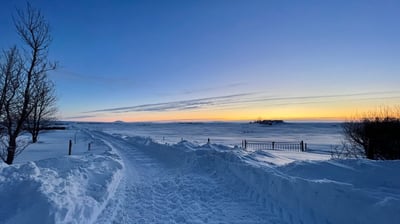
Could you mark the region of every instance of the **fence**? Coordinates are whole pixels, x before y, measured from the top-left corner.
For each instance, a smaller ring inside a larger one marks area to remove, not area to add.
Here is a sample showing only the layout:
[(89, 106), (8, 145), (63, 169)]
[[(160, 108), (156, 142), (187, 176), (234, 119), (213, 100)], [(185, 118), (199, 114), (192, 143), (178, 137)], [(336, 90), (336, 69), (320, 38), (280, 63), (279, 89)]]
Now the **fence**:
[(292, 151), (306, 151), (307, 149), (307, 144), (302, 141), (300, 142), (269, 142), (251, 141), (243, 140), (242, 143), (242, 148), (248, 150), (246, 149), (259, 150), (273, 150)]

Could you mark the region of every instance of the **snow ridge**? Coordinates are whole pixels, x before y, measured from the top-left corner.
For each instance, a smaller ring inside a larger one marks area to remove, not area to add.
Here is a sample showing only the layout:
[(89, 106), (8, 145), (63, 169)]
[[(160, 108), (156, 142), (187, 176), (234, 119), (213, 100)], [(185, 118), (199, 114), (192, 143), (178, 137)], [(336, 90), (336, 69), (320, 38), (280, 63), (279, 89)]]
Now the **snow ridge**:
[(7, 166), (0, 166), (0, 202), (0, 223), (94, 223), (94, 222), (112, 196), (121, 178), (121, 173), (122, 167), (119, 157), (113, 152), (109, 151), (99, 155), (89, 154), (82, 156), (75, 156), (56, 158), (27, 163), (19, 165)]

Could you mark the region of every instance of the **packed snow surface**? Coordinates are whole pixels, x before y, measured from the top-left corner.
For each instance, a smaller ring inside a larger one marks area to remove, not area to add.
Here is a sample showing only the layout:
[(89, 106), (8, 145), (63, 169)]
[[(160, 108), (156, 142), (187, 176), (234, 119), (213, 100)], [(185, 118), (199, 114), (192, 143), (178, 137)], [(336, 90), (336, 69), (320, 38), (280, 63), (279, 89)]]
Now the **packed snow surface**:
[[(0, 162), (0, 223), (305, 223), (397, 223), (400, 219), (400, 161), (338, 160), (332, 160), (327, 152), (330, 146), (341, 141), (329, 136), (337, 133), (337, 126), (299, 124), (308, 135), (296, 137), (296, 127), (286, 128), (287, 138), (283, 135), (285, 127), (257, 127), (253, 129), (247, 124), (174, 124), (162, 124), (155, 135), (148, 131), (158, 129), (146, 124), (144, 130), (139, 128), (141, 124), (74, 124), (67, 130), (44, 133), (39, 143), (30, 145), (11, 167)], [(311, 152), (297, 152), (262, 150), (244, 150), (237, 146), (243, 138), (237, 130), (246, 130), (246, 139), (260, 139), (260, 128), (268, 128), (268, 134), (286, 140), (306, 140), (314, 146)], [(66, 156), (69, 139), (73, 140), (73, 156)], [(201, 142), (208, 135), (214, 137), (210, 144)], [(208, 133), (203, 130), (218, 128)]]

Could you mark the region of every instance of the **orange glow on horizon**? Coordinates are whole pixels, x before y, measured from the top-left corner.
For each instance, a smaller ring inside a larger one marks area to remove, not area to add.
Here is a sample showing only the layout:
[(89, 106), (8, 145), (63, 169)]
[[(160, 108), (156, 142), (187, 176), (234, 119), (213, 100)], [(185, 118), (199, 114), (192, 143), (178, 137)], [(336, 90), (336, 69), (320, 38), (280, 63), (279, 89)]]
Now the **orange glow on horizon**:
[[(75, 121), (100, 122), (113, 122), (119, 120), (127, 122), (164, 122), (187, 121), (196, 121), (200, 122), (215, 121), (235, 122), (240, 121), (246, 122), (261, 119), (270, 119), (290, 121), (343, 121), (361, 116), (373, 111), (379, 111), (379, 108), (385, 107), (380, 102), (356, 101), (349, 101), (345, 102), (335, 102), (315, 104), (298, 104), (275, 106), (270, 106), (263, 104), (257, 104), (241, 105), (235, 108), (203, 108), (191, 110), (152, 112), (140, 112), (114, 113), (95, 113), (93, 117), (75, 119)], [(389, 105), (400, 105), (395, 101), (391, 101)]]
[(312, 107), (285, 107), (281, 108), (256, 108), (236, 110), (231, 111), (226, 109), (222, 110), (186, 111), (180, 111), (157, 113), (133, 113), (121, 114), (117, 117), (106, 114), (97, 116), (93, 118), (85, 118), (77, 120), (79, 121), (113, 122), (119, 120), (126, 122), (163, 122), (186, 121), (196, 121), (200, 122), (215, 121), (235, 122), (240, 121), (253, 121), (259, 119), (276, 119), (290, 121), (343, 121), (355, 117), (356, 114), (362, 113), (367, 111), (371, 111), (371, 108), (360, 109), (356, 110), (352, 109), (348, 109), (341, 107), (336, 107), (336, 109), (332, 109)]

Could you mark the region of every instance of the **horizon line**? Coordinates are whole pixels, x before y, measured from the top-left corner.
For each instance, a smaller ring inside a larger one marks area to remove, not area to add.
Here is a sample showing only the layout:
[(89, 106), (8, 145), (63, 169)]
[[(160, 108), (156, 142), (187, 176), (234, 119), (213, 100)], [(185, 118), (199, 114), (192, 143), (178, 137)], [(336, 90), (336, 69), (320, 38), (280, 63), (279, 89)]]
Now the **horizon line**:
[[(193, 123), (247, 123), (256, 121), (259, 119), (237, 119), (239, 120), (231, 119), (176, 119), (158, 120), (128, 121), (117, 119), (113, 121), (90, 120), (85, 121), (79, 120), (65, 120), (61, 119), (58, 121), (65, 122), (74, 122), (97, 123), (119, 123), (117, 122), (126, 123), (186, 123), (184, 122)], [(285, 122), (292, 123), (341, 123), (347, 120), (343, 118), (323, 117), (325, 118), (302, 118), (280, 119), (261, 119), (264, 120), (281, 120)]]

